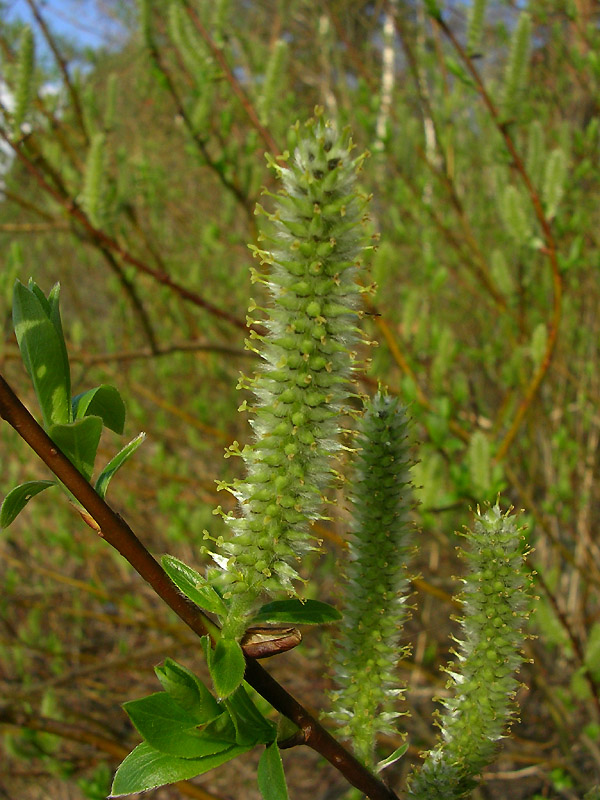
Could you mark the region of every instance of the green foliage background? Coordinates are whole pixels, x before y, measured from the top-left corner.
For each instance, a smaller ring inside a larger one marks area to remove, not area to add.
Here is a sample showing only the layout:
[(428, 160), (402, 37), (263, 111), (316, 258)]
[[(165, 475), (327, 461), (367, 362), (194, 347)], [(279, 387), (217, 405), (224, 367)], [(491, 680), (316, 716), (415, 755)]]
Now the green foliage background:
[[(408, 682), (410, 759), (432, 744), (431, 699), (445, 687), (437, 667), (449, 656), (450, 595), (463, 568), (455, 557), (455, 531), (469, 520), (469, 506), (501, 496), (525, 511), (537, 590), (527, 655), (535, 660), (522, 671), (521, 720), (504, 751), (509, 778), (489, 780), (484, 797), (581, 796), (598, 778), (600, 648), (598, 519), (600, 252), (598, 239), (600, 30), (598, 11), (589, 0), (531, 0), (521, 24), (514, 2), (489, 2), (480, 33), (469, 2), (440, 3), (443, 22), (468, 51), (492, 105), (486, 104), (468, 67), (427, 3), (294, 0), (253, 3), (172, 0), (134, 15), (131, 7), (107, 4), (130, 28), (123, 47), (82, 52), (74, 43), (56, 42), (67, 66), (47, 57), (28, 68), (27, 35), (0, 19), (2, 71), (18, 102), (0, 115), (1, 129), (16, 148), (12, 156), (0, 155), (5, 170), (0, 198), (0, 367), (26, 403), (32, 396), (12, 333), (10, 298), (14, 279), (33, 277), (46, 290), (61, 281), (63, 321), (73, 363), (73, 393), (104, 382), (117, 385), (128, 402), (127, 436), (146, 429), (150, 438), (112, 487), (110, 499), (152, 549), (202, 567), (203, 529), (218, 537), (223, 522), (211, 510), (231, 500), (216, 493), (214, 479), (232, 479), (240, 465), (222, 459), (224, 447), (251, 436), (235, 388), (240, 372), (252, 371), (254, 355), (243, 347), (248, 298), (262, 306), (262, 285), (252, 284), (250, 243), (258, 243), (254, 209), (263, 185), (274, 188), (263, 153), (285, 151), (289, 126), (322, 104), (325, 116), (350, 125), (358, 148), (372, 152), (361, 176), (380, 243), (370, 260), (376, 289), (364, 319), (367, 335), (381, 345), (368, 352), (360, 389), (372, 393), (379, 380), (412, 405), (419, 460), (415, 468), (420, 577), (413, 580), (412, 654), (399, 665), (399, 678)], [(35, 763), (39, 776), (57, 776), (88, 797), (103, 796), (102, 780), (134, 739), (118, 704), (135, 695), (165, 652), (198, 669), (197, 646), (120, 561), (49, 494), (40, 496), (0, 539), (0, 696), (2, 777), (5, 792), (22, 785), (23, 764)], [(309, 595), (329, 599), (336, 594), (334, 560), (343, 557), (346, 528), (343, 505), (330, 525), (318, 527), (329, 555), (305, 563)], [(288, 672), (317, 707), (329, 686), (320, 669), (321, 644), (309, 636), (304, 654), (282, 656), (281, 678)], [(48, 477), (5, 424), (0, 427), (1, 491), (21, 481)], [(202, 785), (224, 792), (229, 780), (217, 777)], [(324, 769), (314, 785), (323, 788), (336, 779)], [(530, 25), (530, 47), (513, 39)], [(107, 456), (116, 451), (116, 439), (101, 444)]]

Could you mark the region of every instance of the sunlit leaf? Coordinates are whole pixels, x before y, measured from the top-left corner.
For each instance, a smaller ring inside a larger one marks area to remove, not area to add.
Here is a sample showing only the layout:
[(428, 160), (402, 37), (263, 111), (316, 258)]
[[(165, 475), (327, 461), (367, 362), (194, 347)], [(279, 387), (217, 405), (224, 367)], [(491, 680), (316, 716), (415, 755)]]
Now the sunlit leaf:
[(68, 365), (65, 361), (65, 352), (64, 343), (52, 318), (55, 314), (52, 307), (35, 284), (30, 283), (29, 289), (17, 280), (14, 287), (13, 302), (13, 318), (15, 333), (26, 369), (31, 377), (46, 429), (52, 424), (66, 424), (71, 420), (70, 391), (70, 378)]
[(167, 657), (163, 665), (155, 667), (155, 672), (163, 688), (173, 699), (196, 719), (198, 723), (206, 724), (222, 714), (224, 710), (200, 679), (184, 666)]
[(38, 480), (24, 483), (16, 487), (7, 494), (0, 508), (0, 527), (5, 528), (10, 525), (29, 501), (33, 497), (52, 485), (56, 485), (56, 481), (46, 480)]
[(88, 416), (75, 422), (63, 425), (56, 424), (48, 426), (48, 433), (50, 437), (88, 481), (93, 473), (94, 464), (102, 429), (102, 421), (100, 417)]
[(110, 796), (115, 797), (144, 791), (175, 782), (192, 778), (205, 773), (247, 751), (249, 747), (232, 746), (227, 750), (198, 759), (184, 759), (162, 753), (144, 742), (128, 755), (119, 767), (115, 775)]
[(114, 387), (109, 385), (101, 385), (74, 397), (72, 402), (74, 420), (93, 415), (101, 417), (105, 426), (119, 434), (123, 434), (126, 412), (125, 405), (118, 390)]
[(258, 765), (257, 774), (258, 786), (264, 800), (288, 800), (288, 794), (283, 766), (279, 749), (276, 743), (271, 743), (262, 754)]
[(230, 747), (233, 742), (207, 735), (198, 729), (198, 721), (195, 715), (185, 710), (166, 692), (159, 692), (138, 700), (127, 702), (123, 707), (138, 731), (148, 744), (161, 752), (184, 758), (195, 758), (220, 752)]
[(313, 600), (302, 600), (294, 598), (280, 601), (274, 601), (263, 605), (253, 619), (252, 624), (272, 623), (283, 624), (305, 624), (309, 625), (333, 623), (341, 619), (342, 615), (336, 608), (324, 602)]
[(208, 650), (208, 666), (216, 693), (221, 698), (226, 698), (240, 686), (243, 680), (246, 664), (244, 654), (238, 642), (232, 639), (221, 638), (217, 643), (214, 650)]
[(115, 474), (145, 440), (146, 435), (143, 431), (118, 452), (108, 463), (104, 468), (98, 477), (95, 484), (95, 488), (99, 495), (104, 498), (106, 494), (110, 481)]
[(161, 558), (161, 563), (168, 575), (182, 593), (199, 606), (208, 611), (220, 615), (224, 615), (227, 609), (221, 597), (204, 577), (190, 567), (171, 555), (166, 555)]

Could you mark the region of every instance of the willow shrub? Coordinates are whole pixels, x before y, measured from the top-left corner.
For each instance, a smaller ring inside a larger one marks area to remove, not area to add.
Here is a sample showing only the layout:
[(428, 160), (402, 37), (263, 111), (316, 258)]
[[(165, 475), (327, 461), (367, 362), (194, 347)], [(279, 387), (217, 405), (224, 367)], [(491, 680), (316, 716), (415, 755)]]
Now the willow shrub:
[[(404, 755), (406, 744), (377, 764), (377, 734), (397, 732), (399, 687), (396, 666), (404, 651), (399, 642), (407, 615), (408, 566), (413, 547), (407, 410), (383, 390), (364, 402), (362, 414), (351, 408), (356, 397), (352, 379), (360, 333), (361, 253), (367, 243), (367, 198), (356, 186), (365, 155), (355, 155), (349, 134), (317, 117), (291, 132), (296, 148), (286, 166), (272, 162), (282, 186), (265, 215), (264, 248), (254, 250), (262, 266), (253, 279), (267, 284), (272, 298), (247, 345), (259, 352), (263, 363), (256, 375), (241, 382), (255, 397), (241, 407), (250, 413), (256, 440), (241, 450), (235, 442), (228, 452), (242, 457), (247, 476), (224, 486), (240, 503), (237, 513), (223, 514), (231, 535), (213, 539), (211, 555), (217, 565), (202, 575), (171, 556), (163, 558), (164, 568), (181, 591), (220, 621), (212, 632), (217, 645), (202, 641), (214, 686), (207, 686), (185, 667), (168, 658), (155, 670), (163, 691), (125, 704), (125, 709), (144, 740), (118, 768), (111, 791), (118, 796), (197, 776), (257, 746), (265, 746), (258, 767), (258, 785), (266, 799), (288, 797), (277, 741), (290, 735), (254, 704), (244, 686), (245, 657), (272, 656), (300, 643), (296, 625), (336, 622), (341, 610), (298, 595), (299, 564), (306, 553), (322, 545), (311, 533), (311, 523), (322, 517), (343, 427), (355, 418), (354, 475), (349, 481), (353, 520), (342, 622), (333, 661), (332, 715), (359, 759), (371, 769), (381, 769)], [(526, 577), (522, 569), (523, 543), (513, 518), (495, 506), (477, 514), (474, 530), (466, 533), (463, 634), (456, 662), (447, 668), (455, 693), (444, 702), (440, 740), (411, 779), (406, 792), (414, 798), (457, 798), (467, 795), (511, 719), (526, 613)], [(16, 282), (13, 311), (16, 335), (41, 408), (45, 430), (89, 480), (103, 426), (122, 432), (125, 407), (116, 388), (102, 385), (71, 400), (69, 365), (60, 319), (58, 286), (46, 297), (33, 280), (28, 287)], [(0, 520), (6, 527), (33, 496), (53, 485), (52, 480), (19, 485), (4, 500)], [(142, 441), (141, 435), (125, 447), (101, 472), (94, 486), (103, 497), (111, 478)]]

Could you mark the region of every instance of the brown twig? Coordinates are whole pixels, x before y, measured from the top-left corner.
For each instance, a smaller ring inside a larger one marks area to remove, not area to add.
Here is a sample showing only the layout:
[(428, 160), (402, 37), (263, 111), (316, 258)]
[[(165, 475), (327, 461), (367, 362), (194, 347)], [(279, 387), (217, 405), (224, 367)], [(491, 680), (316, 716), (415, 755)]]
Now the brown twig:
[[(214, 305), (197, 293), (190, 290), (173, 280), (169, 274), (162, 270), (155, 269), (131, 254), (112, 237), (94, 226), (76, 202), (51, 185), (37, 167), (26, 155), (18, 145), (9, 137), (4, 129), (0, 128), (0, 136), (11, 148), (17, 157), (42, 188), (69, 213), (71, 217), (82, 225), (98, 246), (103, 245), (116, 254), (124, 261), (163, 285), (167, 286), (182, 298), (204, 309), (214, 316), (224, 320), (244, 331), (248, 329), (245, 322), (229, 312)], [(252, 326), (253, 329), (258, 330), (258, 326)]]
[(229, 66), (222, 49), (216, 45), (203, 24), (195, 10), (184, 0), (185, 10), (215, 59), (219, 64), (234, 93), (240, 102), (252, 125), (257, 131), (265, 143), (272, 156), (277, 158), (281, 151), (271, 134), (260, 122), (256, 110)]
[[(139, 540), (122, 517), (114, 512), (52, 441), (20, 401), (0, 374), (0, 414), (17, 432), (73, 495), (88, 513), (103, 539), (116, 549), (167, 604), (199, 637), (205, 636), (214, 625), (196, 605), (178, 591), (159, 564)], [(397, 800), (397, 795), (371, 773), (324, 729), (316, 719), (269, 674), (255, 661), (247, 659), (246, 680), (277, 710), (293, 721), (301, 729), (303, 743), (312, 748), (329, 761), (348, 781), (372, 800)]]
[(547, 584), (543, 576), (540, 572), (535, 570), (535, 565), (528, 560), (528, 565), (532, 570), (535, 575), (535, 580), (539, 583), (564, 631), (567, 636), (580, 667), (583, 667), (582, 672), (583, 677), (587, 684), (591, 694), (596, 711), (598, 719), (600, 719), (600, 697), (597, 684), (586, 667), (586, 661), (584, 652), (579, 639), (574, 632), (570, 623), (556, 599), (555, 595)]
[[(122, 759), (128, 754), (128, 750), (118, 743), (104, 736), (100, 735), (80, 726), (43, 716), (26, 714), (10, 707), (0, 709), (0, 725), (5, 725), (48, 733), (62, 738), (89, 745), (118, 759)], [(175, 784), (182, 795), (200, 800), (223, 800), (220, 796), (211, 793), (186, 781), (180, 781)]]
[(151, 39), (148, 43), (149, 55), (156, 69), (160, 72), (179, 115), (194, 143), (198, 148), (208, 167), (214, 171), (225, 189), (231, 192), (244, 209), (250, 220), (254, 223), (254, 205), (237, 184), (227, 178), (223, 170), (209, 154), (206, 144), (206, 139), (198, 133), (180, 97), (172, 77), (160, 56), (160, 52)]
[(53, 54), (63, 78), (64, 83), (66, 87), (78, 122), (86, 143), (88, 142), (88, 136), (83, 113), (78, 93), (75, 88), (70, 78), (66, 62), (57, 46), (53, 36), (49, 29), (34, 0), (27, 0), (27, 3), (41, 30), (47, 43)]
[(548, 324), (548, 335), (544, 356), (533, 376), (516, 411), (514, 418), (495, 455), (496, 463), (503, 459), (517, 434), (523, 419), (529, 409), (548, 370), (557, 339), (561, 316), (562, 284), (555, 241), (550, 222), (545, 215), (539, 195), (532, 183), (523, 161), (510, 133), (507, 123), (501, 120), (499, 111), (485, 88), (481, 77), (472, 60), (440, 14), (433, 19), (451, 43), (473, 79), (476, 89), (503, 139), (506, 147), (512, 158), (514, 167), (520, 176), (527, 191), (537, 219), (543, 232), (545, 246), (543, 252), (549, 259), (554, 290), (552, 318)]

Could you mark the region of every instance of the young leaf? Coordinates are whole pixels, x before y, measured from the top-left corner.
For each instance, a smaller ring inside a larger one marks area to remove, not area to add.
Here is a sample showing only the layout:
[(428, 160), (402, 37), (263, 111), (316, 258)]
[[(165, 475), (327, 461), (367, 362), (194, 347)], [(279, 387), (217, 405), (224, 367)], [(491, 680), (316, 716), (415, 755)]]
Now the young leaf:
[(56, 481), (46, 480), (37, 480), (24, 483), (16, 487), (7, 494), (0, 508), (0, 528), (7, 528), (14, 520), (29, 501), (33, 497), (50, 486), (55, 485)]
[(233, 639), (220, 638), (214, 650), (208, 650), (208, 666), (216, 693), (221, 698), (229, 697), (242, 683), (246, 664), (243, 652), (239, 644)]
[(302, 600), (295, 598), (286, 600), (270, 602), (262, 606), (252, 621), (252, 625), (267, 623), (286, 624), (302, 624), (311, 625), (332, 623), (341, 619), (342, 615), (336, 608), (324, 602), (313, 600)]
[(79, 471), (89, 480), (93, 472), (94, 463), (102, 429), (102, 421), (100, 417), (94, 416), (89, 416), (69, 424), (51, 424), (48, 428), (48, 434)]
[(123, 707), (138, 731), (149, 745), (160, 752), (183, 758), (196, 758), (214, 754), (229, 748), (234, 743), (225, 739), (214, 737), (197, 730), (198, 720), (194, 715), (185, 710), (165, 692), (159, 692), (138, 700), (125, 703)]
[(267, 747), (261, 756), (258, 766), (257, 774), (258, 786), (264, 800), (288, 800), (288, 795), (283, 766), (279, 749), (275, 742)]
[(212, 613), (224, 615), (227, 609), (221, 597), (203, 576), (173, 556), (166, 555), (161, 558), (161, 563), (170, 578), (180, 590), (186, 596), (200, 607)]
[(239, 686), (237, 690), (224, 702), (236, 729), (236, 744), (244, 745), (249, 744), (264, 744), (275, 741), (277, 734), (277, 727), (265, 718), (256, 707), (243, 686)]
[(117, 797), (144, 791), (175, 782), (192, 778), (205, 773), (247, 751), (250, 747), (235, 746), (216, 754), (196, 759), (184, 759), (162, 753), (144, 742), (128, 755), (119, 767), (115, 775), (111, 791), (111, 797)]
[(114, 387), (109, 385), (102, 385), (74, 397), (72, 402), (74, 419), (80, 419), (86, 416), (96, 415), (102, 418), (104, 425), (118, 434), (123, 434), (126, 412), (125, 405), (118, 390)]
[(57, 329), (52, 308), (37, 286), (31, 282), (28, 288), (17, 280), (14, 287), (13, 300), (13, 320), (16, 337), (25, 366), (32, 380), (46, 429), (52, 424), (66, 424), (71, 420), (70, 393), (70, 378), (68, 366), (64, 359), (64, 343)]
[(115, 474), (144, 441), (147, 435), (142, 432), (117, 453), (108, 463), (104, 468), (98, 477), (95, 484), (95, 488), (98, 494), (103, 498), (105, 497), (108, 487), (110, 481)]
[(155, 672), (163, 688), (175, 702), (181, 706), (195, 718), (198, 724), (206, 724), (217, 718), (224, 710), (207, 688), (191, 671), (168, 657), (162, 665), (155, 667)]
[[(63, 367), (63, 374), (67, 376), (68, 382), (68, 394), (70, 395), (71, 391), (69, 358), (66, 344), (64, 336), (60, 312), (60, 283), (56, 282), (48, 294), (47, 303), (49, 317), (55, 328), (59, 342), (62, 357)], [(44, 300), (44, 294), (31, 277), (28, 284), (31, 290), (35, 291), (40, 299)]]
[(389, 756), (378, 763), (375, 771), (379, 772), (390, 766), (400, 759), (407, 751), (409, 746), (409, 742), (405, 742), (404, 744), (399, 747)]

